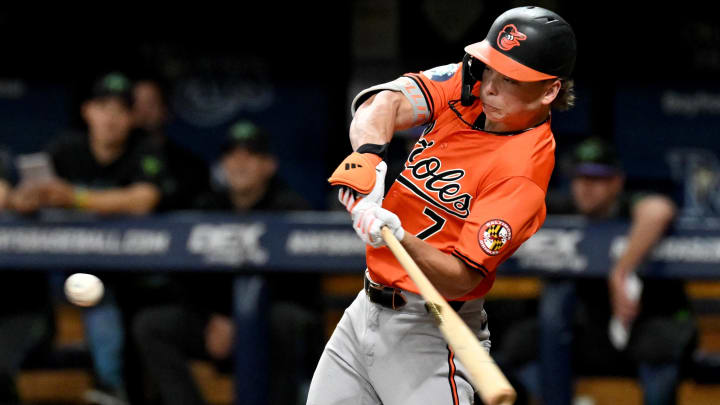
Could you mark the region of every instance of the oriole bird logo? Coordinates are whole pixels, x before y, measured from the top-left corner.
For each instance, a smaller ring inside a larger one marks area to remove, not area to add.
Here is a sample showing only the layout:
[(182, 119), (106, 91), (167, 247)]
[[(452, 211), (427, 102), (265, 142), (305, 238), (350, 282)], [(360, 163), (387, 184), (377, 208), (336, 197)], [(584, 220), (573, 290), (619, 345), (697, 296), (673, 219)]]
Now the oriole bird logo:
[(497, 44), (500, 49), (507, 51), (511, 49), (516, 46), (521, 46), (520, 41), (527, 39), (527, 37), (524, 33), (520, 32), (514, 24), (508, 24), (499, 32), (497, 40)]

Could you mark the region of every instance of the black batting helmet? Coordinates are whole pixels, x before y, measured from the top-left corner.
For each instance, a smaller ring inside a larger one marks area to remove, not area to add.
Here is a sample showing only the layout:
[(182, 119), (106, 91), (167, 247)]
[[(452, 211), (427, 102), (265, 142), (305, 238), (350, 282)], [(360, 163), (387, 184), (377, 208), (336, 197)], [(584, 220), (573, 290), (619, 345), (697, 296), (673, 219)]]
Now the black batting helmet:
[(569, 78), (572, 73), (575, 62), (576, 50), (575, 34), (569, 24), (557, 14), (541, 7), (528, 6), (510, 9), (499, 16), (494, 22), (484, 40), (467, 46), (465, 50), (469, 55), (481, 61), (504, 75), (519, 81), (536, 81), (555, 78)]

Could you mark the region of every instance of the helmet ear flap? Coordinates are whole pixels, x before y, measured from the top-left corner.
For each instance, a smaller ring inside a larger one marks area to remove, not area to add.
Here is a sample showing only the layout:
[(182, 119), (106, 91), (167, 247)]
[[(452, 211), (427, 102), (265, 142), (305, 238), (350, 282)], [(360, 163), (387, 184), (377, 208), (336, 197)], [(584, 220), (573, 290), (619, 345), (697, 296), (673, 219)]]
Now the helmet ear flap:
[[(467, 52), (463, 58), (462, 65), (462, 76), (461, 99), (461, 104), (464, 106), (469, 106), (473, 104), (477, 98), (477, 97), (472, 94), (472, 90), (474, 85), (477, 81), (475, 77), (471, 74), (470, 69), (470, 60), (473, 58)], [(479, 62), (476, 58), (475, 62)]]

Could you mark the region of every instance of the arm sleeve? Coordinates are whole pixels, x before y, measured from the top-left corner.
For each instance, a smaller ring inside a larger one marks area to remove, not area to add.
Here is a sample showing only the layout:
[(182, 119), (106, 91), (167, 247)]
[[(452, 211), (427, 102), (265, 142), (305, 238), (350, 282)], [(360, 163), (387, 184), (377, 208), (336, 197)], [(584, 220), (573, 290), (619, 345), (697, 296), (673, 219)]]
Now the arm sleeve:
[(353, 115), (359, 106), (372, 95), (384, 90), (396, 91), (403, 93), (413, 107), (415, 125), (423, 125), (436, 119), (439, 114), (447, 108), (447, 102), (455, 98), (460, 98), (461, 84), (461, 63), (455, 63), (438, 67), (418, 73), (408, 73), (393, 81), (377, 85), (361, 91), (353, 100), (351, 110)]
[(430, 116), (428, 122), (433, 121), (443, 112), (448, 109), (448, 102), (456, 99), (460, 99), (462, 82), (462, 63), (454, 63), (447, 65), (440, 66), (418, 73), (409, 73), (403, 76), (409, 78), (416, 82), (422, 91), (429, 108)]
[(545, 218), (545, 194), (541, 188), (529, 179), (524, 177), (510, 177), (494, 184), (483, 190), (472, 205), (471, 212), (461, 231), (460, 236), (451, 253), (471, 268), (487, 276), (495, 271), (498, 265), (511, 256), (514, 251), (540, 228)]

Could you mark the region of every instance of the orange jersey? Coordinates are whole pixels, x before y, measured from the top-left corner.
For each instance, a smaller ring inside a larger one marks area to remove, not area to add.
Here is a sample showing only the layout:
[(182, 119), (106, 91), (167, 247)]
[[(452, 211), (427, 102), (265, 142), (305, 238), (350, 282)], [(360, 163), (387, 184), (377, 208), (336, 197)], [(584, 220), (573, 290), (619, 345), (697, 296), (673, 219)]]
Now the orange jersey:
[[(555, 142), (548, 120), (536, 127), (510, 135), (479, 131), (462, 122), (449, 106), (450, 101), (461, 99), (461, 64), (452, 64), (417, 74), (405, 74), (406, 94), (418, 112), (426, 114), (430, 125), (409, 154), (404, 169), (389, 190), (382, 206), (398, 215), (406, 232), (416, 235), (431, 245), (462, 260), (468, 267), (483, 274), (485, 279), (460, 301), (483, 297), (493, 284), (497, 267), (542, 226), (546, 216), (545, 197), (554, 163)], [(368, 268), (374, 281), (418, 293), (417, 288), (387, 247), (375, 248), (367, 246), (366, 257)], [(472, 123), (483, 110), (480, 101), (468, 107), (452, 102), (465, 121)]]

